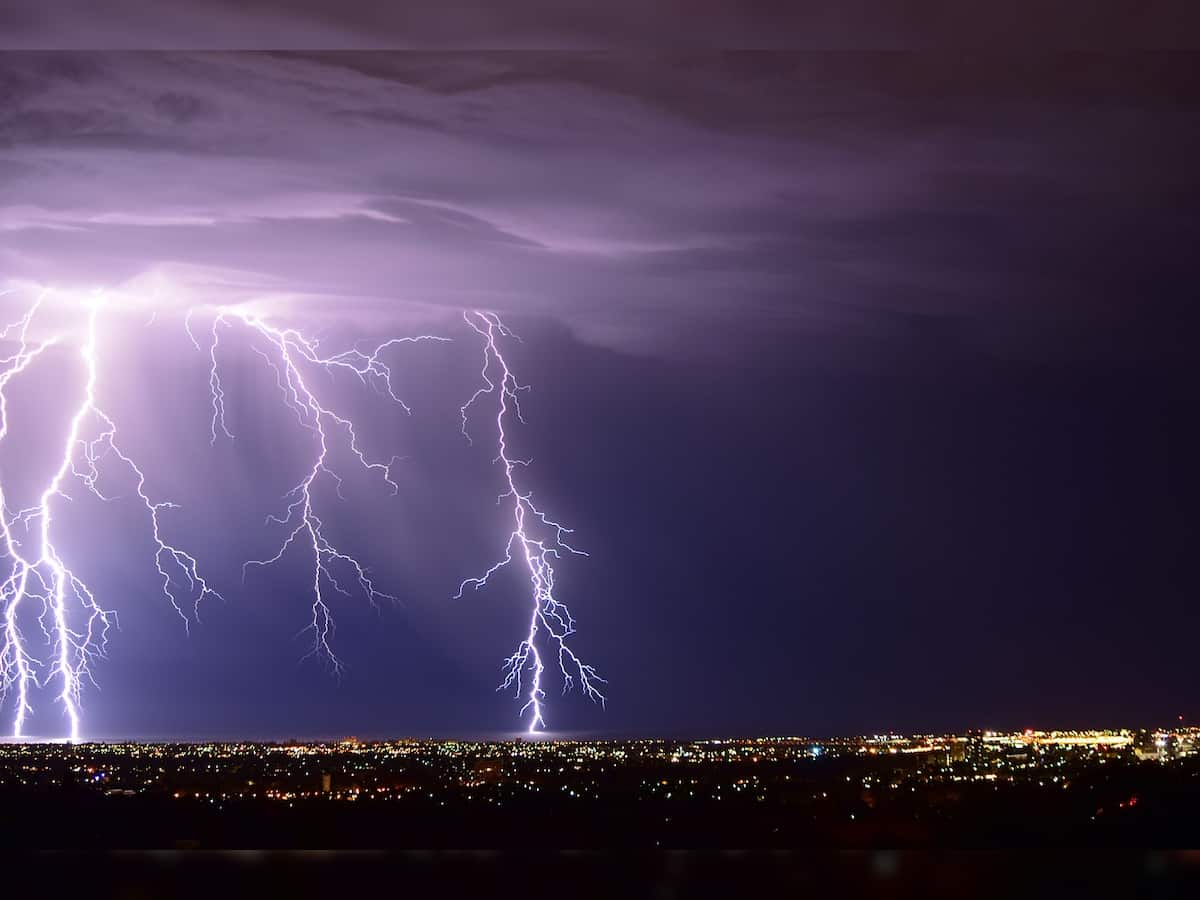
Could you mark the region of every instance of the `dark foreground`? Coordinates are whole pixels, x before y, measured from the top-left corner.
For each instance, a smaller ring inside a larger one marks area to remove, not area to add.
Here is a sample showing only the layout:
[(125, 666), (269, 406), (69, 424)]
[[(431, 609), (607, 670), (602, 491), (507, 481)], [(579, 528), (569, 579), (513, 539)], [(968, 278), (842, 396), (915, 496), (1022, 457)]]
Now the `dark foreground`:
[(1074, 786), (1055, 792), (1028, 785), (987, 785), (899, 790), (877, 799), (840, 774), (840, 767), (763, 799), (744, 797), (713, 799), (642, 797), (631, 791), (610, 790), (589, 798), (557, 795), (509, 798), (504, 804), (433, 794), (392, 802), (368, 797), (354, 802), (311, 798), (285, 802), (255, 799), (220, 802), (167, 795), (126, 796), (63, 788), (5, 791), (0, 835), (6, 847), (85, 849), (107, 848), (186, 849), (266, 848), (271, 849), (557, 849), (1024, 848), (1101, 847), (1181, 849), (1200, 846), (1200, 779), (1195, 765), (1168, 769), (1143, 766), (1118, 767), (1080, 777)]
[(50, 896), (134, 898), (328, 898), (383, 896), (569, 898), (576, 900), (705, 897), (874, 897), (960, 900), (964, 898), (1122, 898), (1179, 898), (1200, 896), (1200, 853), (1076, 850), (1045, 851), (626, 851), (549, 852), (532, 846), (522, 851), (286, 852), (177, 851), (138, 853), (44, 853), (4, 859), (17, 871), (55, 888)]

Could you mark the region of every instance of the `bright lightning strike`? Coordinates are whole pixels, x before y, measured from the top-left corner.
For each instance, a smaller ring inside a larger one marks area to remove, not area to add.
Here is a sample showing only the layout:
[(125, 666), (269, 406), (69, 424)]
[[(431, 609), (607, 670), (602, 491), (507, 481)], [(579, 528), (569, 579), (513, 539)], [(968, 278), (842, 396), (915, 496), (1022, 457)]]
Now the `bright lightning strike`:
[[(448, 339), (431, 335), (391, 338), (376, 345), (369, 353), (356, 349), (324, 356), (317, 341), (292, 328), (278, 328), (243, 310), (219, 310), (212, 320), (208, 350), (212, 412), (211, 433), (214, 444), (220, 435), (234, 438), (226, 423), (225, 404), (218, 355), (222, 331), (241, 324), (267, 347), (252, 347), (273, 373), (284, 403), (292, 410), (300, 426), (311, 433), (315, 447), (311, 464), (299, 481), (283, 495), (283, 512), (268, 516), (267, 521), (288, 530), (274, 556), (246, 561), (243, 570), (277, 563), (292, 546), (300, 543), (312, 553), (312, 618), (308, 627), (315, 639), (310, 653), (328, 660), (336, 675), (343, 665), (331, 647), (334, 624), (328, 600), (328, 590), (351, 596), (339, 577), (352, 578), (358, 589), (373, 605), (380, 599), (395, 600), (377, 587), (365, 566), (355, 557), (338, 548), (325, 534), (325, 525), (315, 506), (313, 490), (321, 479), (331, 482), (340, 497), (344, 477), (335, 470), (330, 455), (330, 442), (339, 434), (359, 466), (389, 486), (393, 495), (400, 489), (391, 474), (398, 457), (383, 461), (369, 459), (361, 446), (354, 422), (318, 396), (305, 374), (320, 371), (326, 374), (349, 373), (408, 413), (408, 407), (395, 391), (392, 370), (383, 358), (384, 352), (401, 344)], [(202, 347), (189, 326), (188, 332), (198, 351)]]
[[(72, 489), (84, 488), (102, 501), (118, 499), (106, 492), (107, 479), (120, 470), (132, 481), (132, 493), (147, 516), (161, 592), (188, 628), (206, 597), (221, 597), (200, 572), (197, 559), (167, 539), (165, 517), (177, 504), (152, 496), (143, 467), (120, 446), (117, 422), (98, 402), (103, 363), (101, 322), (107, 296), (99, 292), (86, 298), (82, 340), (61, 332), (41, 341), (32, 338), (49, 293), (43, 290), (16, 320), (0, 328), (0, 443), (8, 436), (9, 393), (52, 347), (77, 344), (83, 379), (82, 395), (73, 409), (55, 470), (37, 492), (34, 505), (14, 509), (0, 483), (0, 700), (15, 697), (14, 736), (21, 737), (32, 712), (31, 691), (54, 686), (73, 741), (80, 737), (80, 695), (96, 660), (105, 654), (109, 630), (117, 624), (116, 614), (102, 607), (89, 587), (64, 556), (55, 527), (56, 517), (72, 499)], [(195, 348), (206, 356), (211, 409), (210, 442), (235, 438), (226, 416), (226, 389), (222, 378), (223, 338), (236, 328), (273, 375), (281, 401), (312, 440), (312, 455), (298, 480), (283, 494), (281, 509), (266, 520), (284, 531), (274, 554), (245, 562), (242, 570), (275, 565), (293, 548), (307, 552), (311, 564), (311, 654), (327, 659), (336, 674), (343, 667), (332, 647), (334, 627), (330, 592), (348, 596), (355, 588), (371, 603), (394, 598), (377, 587), (367, 566), (329, 538), (316, 491), (324, 484), (341, 497), (346, 465), (376, 479), (394, 495), (400, 490), (392, 472), (399, 458), (376, 459), (366, 453), (355, 420), (327, 395), (339, 375), (352, 377), (407, 413), (387, 360), (389, 352), (407, 343), (449, 340), (433, 335), (389, 338), (369, 348), (327, 353), (315, 339), (294, 328), (277, 326), (241, 307), (215, 309), (203, 343), (192, 328), (190, 311), (184, 325)], [(511, 456), (507, 429), (521, 418), (519, 393), (528, 389), (516, 381), (500, 345), (515, 336), (494, 313), (464, 313), (467, 324), (483, 339), (482, 385), (461, 409), (463, 435), (473, 408), (494, 401), (498, 462), (504, 473), (504, 490), (497, 502), (511, 504), (513, 524), (502, 559), (479, 577), (465, 580), (457, 592), (484, 587), (498, 570), (515, 561), (527, 571), (531, 588), (530, 619), (525, 637), (504, 664), (500, 690), (513, 689), (525, 701), (520, 714), (530, 713), (530, 732), (545, 728), (543, 677), (548, 656), (556, 662), (565, 693), (577, 684), (589, 699), (604, 704), (603, 680), (568, 644), (577, 627), (569, 609), (554, 597), (554, 565), (564, 552), (585, 555), (564, 540), (571, 531), (548, 518), (518, 484), (517, 470), (529, 462)], [(37, 621), (49, 651), (45, 660), (34, 654), (22, 626)]]
[(486, 586), (491, 576), (517, 558), (527, 571), (531, 588), (530, 619), (527, 634), (503, 665), (503, 679), (497, 690), (513, 689), (517, 697), (525, 699), (520, 715), (530, 712), (529, 732), (544, 728), (543, 654), (551, 654), (556, 661), (566, 694), (578, 680), (581, 691), (594, 702), (605, 703), (605, 697), (598, 686), (606, 683), (592, 666), (582, 661), (567, 643), (577, 628), (570, 610), (554, 597), (554, 564), (564, 552), (586, 555), (563, 540), (572, 531), (550, 519), (532, 501), (532, 492), (519, 488), (516, 471), (530, 462), (511, 456), (506, 429), (514, 417), (522, 423), (519, 394), (529, 388), (516, 380), (500, 348), (501, 339), (516, 337), (494, 313), (476, 312), (463, 314), (466, 322), (483, 339), (484, 355), (481, 377), (483, 384), (461, 409), (463, 434), (470, 440), (467, 426), (470, 409), (485, 398), (494, 399), (498, 456), (493, 460), (503, 468), (505, 490), (498, 498), (498, 503), (510, 502), (514, 521), (503, 558), (480, 576), (461, 583), (456, 599), (469, 587), (476, 589)]
[[(84, 393), (72, 415), (58, 465), (33, 506), (13, 511), (0, 486), (0, 553), (7, 562), (0, 585), (0, 608), (3, 618), (3, 638), (0, 644), (0, 698), (17, 695), (13, 735), (21, 738), (31, 707), (30, 692), (35, 686), (58, 685), (58, 699), (69, 722), (70, 739), (78, 740), (80, 729), (80, 697), (84, 681), (93, 683), (92, 664), (105, 653), (108, 633), (117, 620), (114, 612), (102, 608), (86, 583), (65, 560), (57, 542), (53, 516), (61, 503), (72, 501), (69, 485), (83, 487), (102, 500), (112, 499), (100, 489), (101, 465), (112, 456), (135, 477), (137, 498), (147, 512), (155, 545), (154, 561), (165, 596), (186, 623), (189, 618), (180, 600), (185, 589), (195, 609), (207, 595), (218, 596), (199, 572), (196, 558), (163, 539), (161, 514), (175, 504), (152, 499), (147, 492), (145, 475), (134, 459), (119, 447), (117, 423), (97, 403), (100, 350), (99, 313), (105, 302), (104, 294), (89, 297), (80, 358), (85, 375)], [(8, 391), (15, 379), (28, 370), (57, 339), (32, 342), (29, 331), (48, 294), (43, 290), (23, 316), (0, 331), (0, 340), (15, 343), (15, 350), (0, 358), (0, 441), (8, 434)], [(28, 602), (39, 604), (38, 622), (52, 653), (46, 663), (32, 655), (20, 625), (20, 610)]]

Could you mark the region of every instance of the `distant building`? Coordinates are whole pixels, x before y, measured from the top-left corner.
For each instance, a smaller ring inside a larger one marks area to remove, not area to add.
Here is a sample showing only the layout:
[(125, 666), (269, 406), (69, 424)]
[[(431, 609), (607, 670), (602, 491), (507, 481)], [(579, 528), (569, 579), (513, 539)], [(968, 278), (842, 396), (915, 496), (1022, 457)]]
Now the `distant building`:
[(492, 757), (477, 758), (472, 765), (470, 780), (475, 783), (494, 783), (500, 781), (503, 776), (502, 763), (500, 759)]

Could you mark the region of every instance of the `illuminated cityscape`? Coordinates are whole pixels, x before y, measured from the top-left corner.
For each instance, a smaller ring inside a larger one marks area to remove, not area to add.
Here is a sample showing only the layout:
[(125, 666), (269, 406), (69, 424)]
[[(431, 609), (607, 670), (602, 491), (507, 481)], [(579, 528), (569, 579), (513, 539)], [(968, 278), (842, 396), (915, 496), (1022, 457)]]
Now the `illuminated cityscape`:
[[(29, 829), (29, 822), (70, 808), (111, 825), (103, 833), (116, 846), (507, 846), (535, 835), (554, 846), (621, 847), (958, 845), (972, 846), (1134, 842), (1170, 822), (1176, 841), (1197, 833), (1175, 817), (1187, 799), (1200, 797), (1200, 727), (1082, 731), (969, 732), (960, 734), (686, 740), (508, 741), (411, 740), (262, 743), (159, 743), (9, 744), (0, 746), (0, 796), (23, 824), (21, 833), (6, 825), (6, 841), (44, 832)], [(505, 824), (515, 816), (523, 823), (518, 837)]]

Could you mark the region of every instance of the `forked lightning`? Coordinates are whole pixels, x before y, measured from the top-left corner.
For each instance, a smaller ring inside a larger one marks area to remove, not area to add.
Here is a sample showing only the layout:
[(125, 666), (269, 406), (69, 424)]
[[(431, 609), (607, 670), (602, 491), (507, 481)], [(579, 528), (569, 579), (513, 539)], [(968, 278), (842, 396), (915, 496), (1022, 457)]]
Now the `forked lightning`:
[[(99, 404), (104, 358), (102, 314), (111, 300), (99, 291), (83, 298), (82, 337), (41, 326), (50, 292), (41, 289), (16, 319), (0, 329), (0, 443), (9, 435), (9, 394), (53, 346), (76, 351), (83, 376), (82, 395), (74, 405), (53, 473), (30, 493), (33, 503), (15, 506), (5, 485), (0, 483), (0, 699), (14, 698), (13, 735), (26, 734), (35, 688), (53, 688), (66, 719), (70, 739), (79, 740), (81, 693), (97, 659), (105, 655), (110, 629), (118, 623), (64, 556), (56, 520), (69, 511), (74, 490), (85, 489), (101, 500), (118, 499), (107, 487), (122, 471), (132, 482), (131, 496), (145, 510), (161, 592), (188, 627), (206, 598), (220, 596), (200, 570), (198, 559), (170, 541), (167, 513), (179, 508), (151, 492), (144, 469), (120, 444), (117, 421)], [(366, 565), (329, 538), (316, 488), (324, 484), (341, 497), (346, 465), (359, 468), (394, 495), (400, 488), (392, 473), (399, 458), (375, 459), (365, 450), (354, 420), (330, 397), (339, 374), (356, 380), (407, 413), (408, 408), (398, 393), (388, 355), (404, 344), (449, 339), (433, 335), (388, 338), (369, 348), (326, 353), (317, 340), (294, 328), (278, 326), (240, 306), (187, 313), (186, 333), (206, 361), (211, 409), (210, 442), (236, 439), (227, 416), (223, 361), (233, 348), (223, 340), (235, 330), (271, 372), (284, 405), (311, 439), (313, 451), (298, 481), (281, 497), (281, 510), (267, 517), (267, 524), (284, 529), (276, 553), (244, 562), (242, 573), (279, 563), (292, 547), (307, 553), (310, 567), (312, 651), (340, 672), (343, 665), (334, 651), (330, 592), (349, 596), (353, 586), (371, 603), (394, 597), (378, 588)], [(564, 693), (577, 684), (586, 697), (603, 705), (605, 680), (569, 646), (577, 627), (569, 609), (554, 596), (555, 564), (564, 553), (585, 555), (565, 541), (570, 532), (534, 505), (531, 492), (519, 486), (518, 470), (529, 464), (511, 453), (508, 431), (521, 417), (519, 394), (527, 389), (513, 375), (501, 346), (515, 336), (493, 312), (467, 312), (464, 320), (483, 341), (482, 384), (461, 410), (463, 434), (469, 438), (468, 420), (475, 407), (493, 403), (498, 464), (503, 472), (503, 490), (497, 502), (510, 504), (513, 524), (502, 559), (478, 577), (463, 581), (456, 596), (483, 586), (503, 567), (514, 562), (527, 572), (531, 591), (527, 634), (504, 663), (501, 689), (515, 689), (532, 732), (544, 728), (544, 676), (549, 655), (560, 673)], [(34, 622), (43, 635), (46, 654), (34, 653), (27, 631)], [(192, 323), (199, 317), (208, 321), (200, 336)]]
[(530, 462), (512, 456), (507, 431), (513, 418), (522, 422), (519, 394), (530, 389), (516, 380), (501, 349), (501, 340), (516, 337), (495, 313), (477, 312), (463, 314), (468, 325), (483, 339), (484, 353), (480, 387), (461, 409), (463, 434), (470, 440), (468, 417), (473, 406), (489, 397), (493, 403), (498, 453), (494, 461), (502, 468), (504, 490), (497, 502), (511, 504), (513, 527), (506, 544), (504, 557), (480, 576), (463, 581), (456, 596), (460, 598), (468, 587), (479, 589), (498, 571), (515, 560), (528, 572), (531, 596), (528, 632), (504, 664), (504, 678), (498, 690), (511, 689), (525, 701), (520, 714), (530, 713), (529, 732), (544, 728), (543, 651), (553, 655), (562, 679), (564, 694), (578, 681), (581, 692), (590, 699), (603, 705), (606, 699), (599, 686), (606, 683), (591, 665), (582, 661), (567, 642), (576, 631), (576, 622), (567, 606), (556, 599), (554, 562), (564, 553), (587, 555), (563, 540), (572, 531), (547, 517), (533, 502), (532, 492), (519, 488), (516, 469), (526, 467)]

